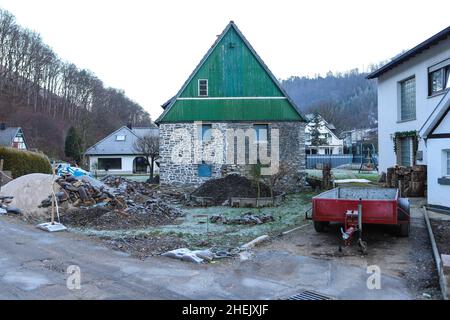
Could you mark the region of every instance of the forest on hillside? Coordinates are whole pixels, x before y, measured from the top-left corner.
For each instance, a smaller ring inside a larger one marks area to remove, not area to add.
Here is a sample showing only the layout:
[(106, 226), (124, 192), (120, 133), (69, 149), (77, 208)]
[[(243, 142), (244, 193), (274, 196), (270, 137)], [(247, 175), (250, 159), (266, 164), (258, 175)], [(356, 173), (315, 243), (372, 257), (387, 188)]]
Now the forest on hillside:
[(61, 60), (55, 52), (46, 44), (42, 40), (39, 34), (22, 27), (16, 23), (15, 17), (7, 11), (0, 9), (0, 122), (5, 122), (9, 126), (19, 126), (23, 128), (29, 147), (41, 150), (53, 157), (63, 158), (64, 139), (68, 129), (72, 126), (76, 127), (82, 138), (83, 148), (92, 144), (119, 127), (126, 124), (131, 124), (135, 126), (142, 126), (151, 124), (150, 116), (141, 106), (126, 96), (122, 90), (105, 87), (102, 81), (89, 70), (80, 69), (72, 63)]
[[(338, 132), (358, 128), (363, 128), (376, 127), (377, 123), (377, 92), (376, 81), (366, 79), (367, 73), (360, 73), (357, 69), (342, 73), (335, 73), (329, 72), (326, 76), (304, 77), (293, 76), (285, 80), (281, 80), (281, 84), (303, 113), (312, 113), (317, 112), (323, 116), (327, 121), (335, 125)], [(377, 68), (377, 66), (372, 66), (372, 68)]]

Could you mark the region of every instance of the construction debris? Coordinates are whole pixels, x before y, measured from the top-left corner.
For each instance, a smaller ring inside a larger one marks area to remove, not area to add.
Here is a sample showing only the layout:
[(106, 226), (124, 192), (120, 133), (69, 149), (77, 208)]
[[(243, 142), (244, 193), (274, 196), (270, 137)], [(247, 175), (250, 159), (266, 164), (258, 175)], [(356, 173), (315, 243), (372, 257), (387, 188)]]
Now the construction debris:
[[(88, 176), (83, 176), (79, 179), (69, 175), (64, 175), (54, 182), (60, 186), (60, 191), (56, 193), (58, 203), (68, 203), (72, 204), (61, 218), (62, 223), (76, 227), (90, 227), (100, 230), (110, 230), (139, 228), (170, 223), (176, 218), (184, 215), (183, 211), (170, 204), (159, 196), (159, 193), (152, 189), (145, 183), (133, 181), (118, 177), (109, 177), (103, 182)], [(42, 202), (41, 207), (49, 207), (51, 203), (51, 195)]]
[(246, 249), (252, 248), (261, 243), (270, 239), (271, 238), (267, 235), (262, 235), (247, 243), (241, 246), (241, 248)]
[(197, 263), (210, 262), (216, 259), (228, 258), (233, 256), (237, 254), (237, 253), (228, 252), (220, 251), (215, 252), (211, 249), (199, 250), (191, 250), (187, 248), (181, 248), (172, 250), (162, 254), (162, 256), (178, 259), (185, 261)]
[[(87, 180), (80, 180), (69, 174), (66, 174), (61, 177), (57, 178), (55, 182), (60, 187), (60, 191), (55, 193), (59, 204), (69, 201), (74, 207), (85, 206), (92, 206), (98, 204), (106, 205), (108, 204), (113, 207), (125, 207), (123, 199), (115, 197), (106, 185), (95, 184), (90, 181), (91, 178)], [(49, 195), (48, 198), (42, 201), (41, 207), (47, 207), (51, 206), (52, 195)]]
[(249, 224), (253, 225), (266, 223), (267, 222), (271, 222), (275, 221), (274, 217), (269, 214), (254, 214), (251, 212), (246, 212), (242, 216), (234, 217), (227, 217), (223, 215), (214, 215), (210, 217), (210, 223), (235, 224)]
[(20, 209), (17, 208), (13, 206), (11, 206), (11, 201), (12, 203), (13, 197), (11, 196), (0, 196), (0, 215), (6, 214), (8, 213), (19, 214), (21, 213)]

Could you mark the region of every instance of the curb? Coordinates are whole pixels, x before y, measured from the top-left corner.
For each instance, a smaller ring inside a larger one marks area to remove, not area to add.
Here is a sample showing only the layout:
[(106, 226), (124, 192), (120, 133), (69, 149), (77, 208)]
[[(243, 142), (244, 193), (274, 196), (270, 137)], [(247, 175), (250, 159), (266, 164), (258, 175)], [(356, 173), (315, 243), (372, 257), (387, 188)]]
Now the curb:
[(446, 280), (442, 267), (442, 263), (435, 240), (433, 232), (431, 226), (427, 210), (424, 206), (423, 211), (426, 224), (433, 251), (433, 255), (435, 260), (438, 273), (441, 292), (442, 295), (444, 300), (448, 300), (448, 294), (447, 289)]

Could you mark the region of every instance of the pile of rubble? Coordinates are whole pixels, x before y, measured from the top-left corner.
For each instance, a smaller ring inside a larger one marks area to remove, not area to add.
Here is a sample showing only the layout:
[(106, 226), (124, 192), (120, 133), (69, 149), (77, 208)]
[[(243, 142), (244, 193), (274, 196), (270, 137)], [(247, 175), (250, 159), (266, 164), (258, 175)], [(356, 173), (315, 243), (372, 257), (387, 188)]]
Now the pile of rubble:
[[(70, 202), (74, 207), (85, 206), (92, 206), (98, 204), (105, 205), (109, 205), (115, 208), (119, 206), (124, 207), (124, 199), (115, 196), (109, 188), (96, 180), (95, 179), (84, 176), (81, 180), (67, 174), (55, 180), (55, 182), (59, 187), (59, 191), (55, 192), (58, 203)], [(42, 201), (41, 207), (47, 207), (51, 206), (52, 195), (49, 195), (48, 198)]]
[[(164, 199), (147, 183), (128, 180), (120, 177), (107, 177), (103, 182), (87, 176), (78, 179), (70, 175), (64, 175), (54, 181), (60, 189), (55, 194), (59, 204), (68, 203), (77, 208), (68, 208), (62, 218), (62, 222), (72, 226), (81, 227), (92, 227), (102, 230), (126, 229), (164, 224), (168, 223), (176, 218), (184, 215), (183, 211)], [(51, 207), (51, 195), (41, 203), (41, 207)]]
[(415, 165), (408, 167), (402, 166), (398, 166), (392, 167), (387, 169), (386, 179), (385, 183), (386, 187), (395, 188), (400, 188), (401, 196), (406, 197), (421, 197), (426, 196), (426, 187), (427, 175), (426, 166), (422, 165)]
[(235, 224), (249, 224), (253, 225), (266, 223), (275, 221), (274, 217), (269, 214), (260, 214), (262, 215), (253, 214), (250, 212), (246, 212), (242, 216), (234, 217), (227, 217), (223, 215), (214, 215), (210, 217), (210, 223)]

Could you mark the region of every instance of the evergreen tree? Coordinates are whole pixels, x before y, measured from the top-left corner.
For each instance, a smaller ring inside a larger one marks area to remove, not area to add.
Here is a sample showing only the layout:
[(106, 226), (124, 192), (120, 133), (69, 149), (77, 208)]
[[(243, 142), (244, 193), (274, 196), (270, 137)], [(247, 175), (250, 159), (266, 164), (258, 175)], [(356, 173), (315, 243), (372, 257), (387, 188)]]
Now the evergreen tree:
[(73, 126), (69, 128), (66, 138), (65, 143), (65, 155), (70, 158), (74, 160), (78, 163), (81, 159), (82, 149), (82, 141), (80, 136), (76, 129)]
[(317, 147), (319, 146), (328, 145), (328, 141), (327, 140), (321, 132), (322, 127), (323, 127), (322, 123), (322, 119), (318, 113), (314, 113), (314, 115), (310, 124), (310, 126), (311, 146)]

